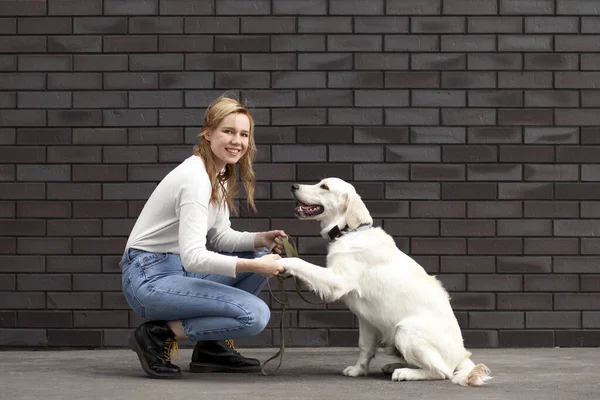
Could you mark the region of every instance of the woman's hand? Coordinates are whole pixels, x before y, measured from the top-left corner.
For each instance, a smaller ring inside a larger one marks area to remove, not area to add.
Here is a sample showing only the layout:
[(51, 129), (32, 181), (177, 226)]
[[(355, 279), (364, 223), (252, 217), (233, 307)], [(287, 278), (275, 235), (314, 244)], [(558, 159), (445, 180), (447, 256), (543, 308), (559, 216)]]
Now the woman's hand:
[(271, 230), (273, 231), (260, 232), (256, 235), (254, 244), (256, 248), (263, 246), (269, 248), (274, 244), (276, 245), (274, 249), (275, 253), (280, 254), (283, 252), (283, 238), (287, 237), (286, 233), (282, 230)]
[(281, 256), (274, 254), (269, 254), (262, 257), (252, 260), (256, 262), (253, 268), (253, 272), (257, 273), (266, 277), (270, 278), (277, 275), (284, 270), (283, 266), (281, 264), (278, 260), (281, 260)]

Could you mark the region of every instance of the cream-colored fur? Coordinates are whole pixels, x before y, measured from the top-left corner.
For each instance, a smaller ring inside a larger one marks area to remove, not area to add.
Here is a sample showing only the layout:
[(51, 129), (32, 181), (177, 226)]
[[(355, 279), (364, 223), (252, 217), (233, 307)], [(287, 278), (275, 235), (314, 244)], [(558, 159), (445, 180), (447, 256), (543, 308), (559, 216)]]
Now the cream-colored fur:
[[(390, 354), (400, 355), (408, 368), (393, 368), (392, 364), (384, 366), (384, 372), (391, 373), (393, 381), (451, 379), (454, 383), (465, 386), (479, 386), (491, 378), (489, 369), (483, 364), (476, 365), (470, 360), (471, 353), (464, 348), (462, 334), (450, 304), (448, 294), (436, 278), (427, 274), (419, 264), (397, 248), (393, 239), (379, 227), (348, 232), (329, 244), (326, 268), (311, 264), (299, 258), (283, 258), (281, 262), (286, 271), (303, 281), (324, 300), (329, 302), (341, 300), (359, 319), (359, 356), (355, 365), (345, 368), (342, 373), (347, 376), (366, 375), (371, 361), (379, 344), (383, 344)], [(320, 221), (321, 235), (329, 241), (328, 232), (336, 225), (341, 229), (347, 226), (352, 231), (362, 224), (372, 224), (372, 217), (352, 185), (337, 178), (327, 178), (315, 185), (296, 185), (293, 194), (300, 203), (307, 205), (318, 205), (323, 207), (323, 213), (302, 219), (314, 219)]]

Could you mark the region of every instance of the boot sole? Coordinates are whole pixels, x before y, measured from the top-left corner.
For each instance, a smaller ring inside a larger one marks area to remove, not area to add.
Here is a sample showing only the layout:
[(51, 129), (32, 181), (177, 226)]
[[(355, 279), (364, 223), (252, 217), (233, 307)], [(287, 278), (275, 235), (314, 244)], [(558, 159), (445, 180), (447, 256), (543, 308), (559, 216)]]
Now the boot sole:
[(141, 364), (142, 368), (147, 375), (151, 378), (163, 379), (168, 378), (178, 378), (182, 375), (179, 373), (159, 373), (155, 371), (150, 368), (147, 361), (143, 356), (143, 352), (141, 348), (135, 339), (133, 332), (129, 338), (129, 343), (131, 350), (135, 352), (137, 355)]
[(189, 368), (189, 373), (212, 373), (216, 372), (237, 373), (249, 373), (260, 372), (260, 366), (252, 367), (229, 367), (217, 364), (199, 363), (190, 363)]

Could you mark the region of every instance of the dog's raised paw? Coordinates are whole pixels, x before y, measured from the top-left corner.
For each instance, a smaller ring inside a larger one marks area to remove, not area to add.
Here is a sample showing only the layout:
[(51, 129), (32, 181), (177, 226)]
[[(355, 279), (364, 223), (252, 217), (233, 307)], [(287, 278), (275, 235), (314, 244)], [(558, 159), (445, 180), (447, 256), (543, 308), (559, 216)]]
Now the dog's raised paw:
[(361, 366), (349, 366), (343, 370), (343, 375), (352, 377), (364, 375), (365, 377), (367, 374), (365, 369), (360, 367)]

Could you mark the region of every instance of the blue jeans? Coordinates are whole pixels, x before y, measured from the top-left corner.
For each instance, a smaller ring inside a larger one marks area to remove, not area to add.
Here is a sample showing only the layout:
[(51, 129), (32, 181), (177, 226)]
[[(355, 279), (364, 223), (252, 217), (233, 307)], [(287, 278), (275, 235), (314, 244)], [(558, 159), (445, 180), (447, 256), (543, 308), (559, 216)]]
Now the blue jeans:
[[(266, 283), (266, 278), (256, 273), (238, 273), (235, 278), (219, 275), (188, 272), (184, 269), (179, 255), (170, 253), (153, 253), (135, 249), (127, 249), (120, 262), (124, 295), (129, 305), (136, 314), (145, 320), (182, 320), (182, 326), (187, 336), (191, 341), (210, 340), (221, 340), (256, 335), (263, 331), (270, 318), (270, 310), (266, 303), (257, 296)], [(267, 253), (243, 252), (241, 253), (223, 253), (245, 258), (257, 258)]]

